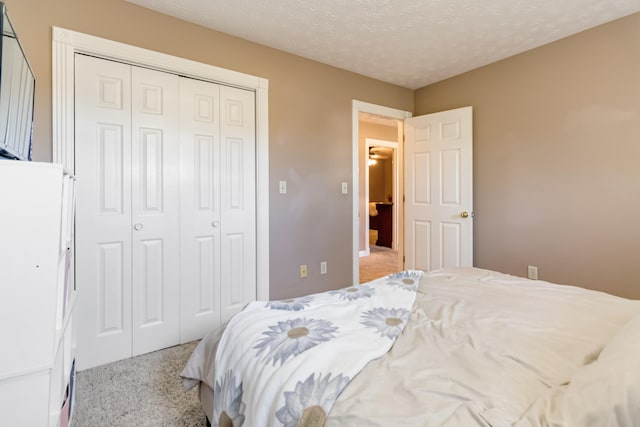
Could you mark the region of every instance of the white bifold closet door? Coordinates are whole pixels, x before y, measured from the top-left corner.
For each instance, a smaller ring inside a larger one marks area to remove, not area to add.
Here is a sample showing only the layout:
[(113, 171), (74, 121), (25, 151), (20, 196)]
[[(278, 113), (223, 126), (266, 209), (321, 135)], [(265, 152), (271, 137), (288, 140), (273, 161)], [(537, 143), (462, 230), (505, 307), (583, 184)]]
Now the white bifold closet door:
[(218, 325), (242, 309), (246, 303), (256, 299), (255, 184), (255, 122), (254, 93), (247, 91), (184, 78), (180, 82), (181, 200), (181, 342), (187, 342), (201, 337), (211, 330), (211, 325)]
[(78, 368), (83, 369), (199, 338), (255, 298), (255, 135), (254, 96), (252, 92), (184, 78), (176, 75), (76, 54), (76, 175), (78, 187), (76, 231), (76, 281), (78, 289)]

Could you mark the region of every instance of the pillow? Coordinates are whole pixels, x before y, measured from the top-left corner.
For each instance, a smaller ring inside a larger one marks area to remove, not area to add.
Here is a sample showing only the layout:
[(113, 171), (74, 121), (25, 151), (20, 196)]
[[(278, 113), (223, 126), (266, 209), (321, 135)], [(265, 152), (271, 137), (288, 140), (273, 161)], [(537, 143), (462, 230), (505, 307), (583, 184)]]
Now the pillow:
[(640, 316), (636, 316), (621, 328), (612, 339), (604, 348), (596, 361), (576, 371), (567, 387), (563, 403), (563, 414), (569, 426), (592, 427), (631, 427), (638, 426), (640, 422)]

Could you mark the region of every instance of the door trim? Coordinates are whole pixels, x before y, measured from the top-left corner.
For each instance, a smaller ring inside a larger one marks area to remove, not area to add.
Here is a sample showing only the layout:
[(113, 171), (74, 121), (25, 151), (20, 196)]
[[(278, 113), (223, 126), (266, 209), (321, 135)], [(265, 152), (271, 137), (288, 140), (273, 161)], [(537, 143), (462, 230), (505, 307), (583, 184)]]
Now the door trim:
[(93, 36), (53, 26), (52, 59), (52, 138), (53, 162), (62, 164), (67, 171), (75, 171), (74, 100), (74, 57), (76, 53), (82, 53), (208, 81), (254, 91), (256, 104), (256, 265), (257, 300), (269, 300), (269, 193), (268, 150), (269, 146), (268, 131), (268, 80), (258, 77), (221, 68), (210, 65)]
[[(352, 102), (352, 279), (354, 285), (359, 283), (359, 171), (360, 165), (359, 142), (359, 112), (369, 113), (396, 119), (403, 120), (412, 116), (411, 112), (361, 101), (353, 99)], [(403, 126), (399, 126), (399, 141), (402, 141), (403, 131)], [(398, 248), (401, 256), (402, 248)]]

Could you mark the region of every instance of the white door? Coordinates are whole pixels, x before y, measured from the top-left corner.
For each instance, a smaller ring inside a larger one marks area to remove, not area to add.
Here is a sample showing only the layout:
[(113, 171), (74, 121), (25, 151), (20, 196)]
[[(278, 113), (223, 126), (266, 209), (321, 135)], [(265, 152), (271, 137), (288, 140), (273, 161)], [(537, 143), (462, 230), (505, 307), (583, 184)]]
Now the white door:
[(220, 185), (221, 201), (220, 207), (221, 243), (221, 280), (223, 284), (221, 291), (221, 309), (222, 321), (226, 321), (233, 315), (239, 312), (247, 303), (256, 300), (256, 195), (255, 96), (253, 92), (221, 85), (220, 92), (220, 120), (221, 126), (220, 135), (221, 147), (220, 151), (221, 165)]
[(473, 265), (472, 129), (472, 106), (406, 119), (405, 120), (405, 268), (429, 271), (440, 268)]
[(76, 171), (78, 186), (76, 250), (79, 303), (78, 368), (83, 369), (199, 338), (256, 298), (256, 162), (255, 94), (251, 91), (228, 87), (110, 61), (79, 55), (76, 60)]
[(98, 60), (86, 56), (76, 55), (75, 103), (78, 107), (76, 113), (76, 256), (76, 284), (78, 291), (77, 311), (78, 337), (77, 361), (79, 370), (131, 356), (132, 329), (131, 308), (132, 253), (131, 204), (131, 132), (131, 87), (130, 66), (115, 62)]
[(81, 369), (174, 345), (179, 341), (179, 207), (178, 76), (81, 55), (76, 56), (76, 173), (77, 181), (76, 276), (79, 292), (78, 364)]
[(220, 307), (220, 238), (221, 234), (220, 217), (220, 151), (219, 86), (201, 81), (189, 79), (180, 79), (181, 98), (180, 102), (181, 186), (180, 212), (182, 225), (181, 230), (181, 329), (180, 342), (184, 343), (200, 337), (205, 333), (221, 323)]
[(138, 67), (131, 67), (132, 89), (132, 139), (131, 143), (132, 223), (132, 276), (133, 356), (175, 345), (179, 340), (179, 231), (180, 227), (179, 208), (179, 76)]
[(255, 98), (253, 92), (189, 79), (180, 79), (181, 101), (180, 107), (181, 173), (181, 343), (199, 338), (243, 308), (247, 303), (256, 299), (256, 266), (255, 141)]

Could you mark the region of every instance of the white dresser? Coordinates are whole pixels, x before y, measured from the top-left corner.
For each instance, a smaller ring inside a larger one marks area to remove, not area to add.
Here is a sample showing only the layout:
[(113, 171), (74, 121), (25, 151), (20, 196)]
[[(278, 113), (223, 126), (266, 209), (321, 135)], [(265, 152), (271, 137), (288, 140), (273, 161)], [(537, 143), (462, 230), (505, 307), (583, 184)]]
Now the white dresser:
[(18, 161), (0, 161), (0, 391), (0, 424), (10, 426), (67, 426), (72, 413), (75, 346), (73, 328), (73, 313), (76, 297), (72, 275), (68, 268), (71, 264), (74, 216), (73, 178), (58, 164)]

